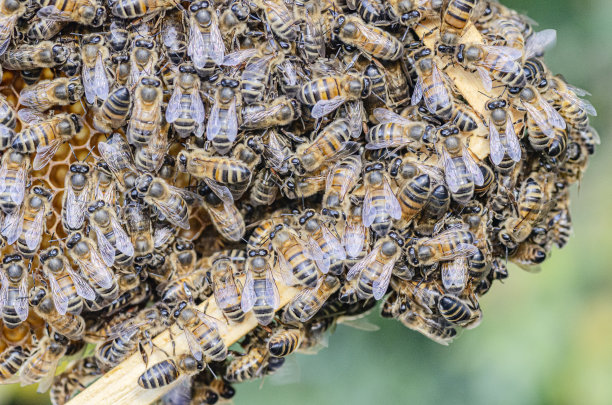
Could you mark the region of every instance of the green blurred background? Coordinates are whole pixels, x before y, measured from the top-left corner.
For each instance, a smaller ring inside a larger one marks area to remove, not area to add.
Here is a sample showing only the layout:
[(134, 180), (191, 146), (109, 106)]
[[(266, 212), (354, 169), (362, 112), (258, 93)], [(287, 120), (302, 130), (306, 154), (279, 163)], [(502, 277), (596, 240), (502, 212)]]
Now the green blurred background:
[[(270, 379), (237, 386), (236, 405), (277, 404), (401, 404), (612, 404), (612, 179), (612, 143), (608, 135), (612, 124), (612, 0), (502, 0), (505, 4), (527, 14), (540, 23), (539, 29), (556, 28), (558, 35), (558, 45), (545, 57), (553, 73), (562, 73), (573, 84), (593, 92), (591, 100), (600, 114), (591, 121), (602, 135), (602, 142), (579, 189), (574, 190), (572, 204), (574, 235), (564, 250), (555, 250), (540, 274), (529, 274), (513, 266), (506, 284), (496, 284), (482, 300), (484, 319), (478, 328), (464, 332), (450, 347), (443, 347), (392, 321), (383, 321), (374, 313), (370, 318), (382, 327), (379, 332), (370, 333), (339, 326), (329, 343), (317, 356), (296, 355), (299, 382), (279, 386)], [(46, 397), (36, 395), (33, 389), (0, 388), (0, 404), (47, 404)]]

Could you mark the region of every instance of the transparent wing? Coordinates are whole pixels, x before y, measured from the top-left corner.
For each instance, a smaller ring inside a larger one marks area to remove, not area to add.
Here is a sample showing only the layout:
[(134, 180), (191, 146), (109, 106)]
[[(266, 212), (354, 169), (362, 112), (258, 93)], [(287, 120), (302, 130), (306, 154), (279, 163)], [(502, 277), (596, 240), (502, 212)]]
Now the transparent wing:
[(68, 263), (65, 264), (67, 270), (71, 277), (74, 283), (77, 294), (85, 299), (90, 300), (94, 300), (96, 296), (94, 291), (82, 277), (78, 274), (70, 267)]
[(28, 289), (28, 277), (23, 277), (22, 281), (20, 282), (18, 290), (19, 294), (15, 300), (14, 305), (16, 312), (18, 316), (21, 321), (26, 321), (28, 317), (29, 307), (28, 296), (29, 298)]
[(594, 107), (588, 100), (580, 99), (576, 94), (568, 92), (561, 92), (560, 95), (567, 101), (573, 105), (577, 106), (588, 114), (593, 116), (597, 116), (597, 113)]
[(39, 170), (45, 167), (53, 157), (56, 153), (62, 143), (62, 139), (55, 139), (46, 146), (38, 146), (36, 155), (32, 165), (33, 170)]
[(19, 119), (24, 123), (29, 125), (45, 121), (49, 118), (45, 113), (28, 108), (24, 108), (17, 112)]
[(24, 200), (26, 183), (27, 183), (28, 171), (26, 166), (22, 165), (17, 172), (15, 178), (14, 182), (12, 187), (9, 187), (11, 199), (17, 204), (21, 204)]
[(341, 96), (337, 96), (330, 100), (321, 100), (316, 103), (312, 109), (311, 116), (316, 119), (321, 118), (334, 111), (341, 105), (346, 101), (346, 98)]
[(72, 229), (76, 229), (80, 228), (84, 221), (85, 213), (86, 211), (87, 199), (86, 195), (87, 193), (84, 189), (78, 197), (76, 196), (72, 187), (68, 186), (66, 189), (66, 200), (65, 205), (67, 226)]
[(43, 19), (54, 21), (61, 21), (68, 22), (73, 20), (71, 12), (67, 11), (63, 11), (57, 8), (53, 5), (45, 6), (38, 10), (37, 16)]
[(462, 154), (463, 160), (469, 172), (472, 176), (473, 180), (476, 185), (480, 186), (484, 184), (484, 177), (481, 171), (468, 148), (464, 145)]
[(366, 229), (363, 225), (357, 224), (348, 224), (345, 228), (343, 239), (343, 243), (345, 247), (346, 253), (350, 258), (355, 258), (359, 255), (363, 248), (363, 245), (365, 241), (365, 235)]
[(369, 227), (373, 224), (377, 211), (373, 205), (372, 195), (368, 186), (366, 192), (364, 196), (362, 212), (362, 221), (365, 227)]
[(510, 115), (508, 115), (506, 125), (505, 134), (507, 146), (507, 151), (509, 156), (513, 161), (518, 162), (521, 160), (522, 153), (520, 143), (517, 135), (515, 131), (513, 123)]
[(290, 264), (281, 252), (276, 252), (278, 253), (276, 256), (278, 260), (278, 272), (281, 277), (284, 283), (288, 286), (292, 286), (297, 284), (297, 280), (293, 274)]
[(418, 104), (422, 98), (423, 96), (423, 80), (421, 76), (419, 76), (415, 85), (412, 96), (411, 97), (411, 105), (414, 106)]
[(573, 92), (578, 96), (580, 97), (589, 96), (592, 94), (586, 90), (585, 90), (569, 84), (566, 84), (566, 86), (569, 90)]
[(214, 140), (219, 134), (221, 130), (220, 116), (220, 110), (219, 101), (215, 101), (211, 110), (208, 122), (207, 123), (206, 131), (207, 135), (207, 139), (210, 141)]
[(393, 218), (397, 220), (401, 218), (401, 207), (387, 180), (386, 181), (386, 177), (383, 182), (384, 191), (385, 199), (385, 208), (388, 214)]
[(69, 299), (65, 294), (54, 276), (52, 272), (48, 271), (47, 274), (49, 283), (50, 283), (53, 301), (56, 309), (61, 315), (65, 315), (67, 311)]
[(82, 81), (86, 99), (89, 104), (93, 104), (95, 101), (95, 97), (94, 74), (94, 69), (87, 68), (86, 66), (83, 66), (82, 73)]
[(46, 110), (53, 106), (53, 102), (47, 97), (38, 97), (39, 92), (45, 94), (53, 86), (53, 82), (49, 82), (45, 84), (39, 84), (35, 86), (31, 87), (27, 87), (22, 90), (19, 95), (19, 104), (24, 106), (33, 108), (41, 112)]
[(121, 252), (126, 255), (130, 257), (134, 255), (134, 248), (130, 238), (115, 217), (111, 215), (111, 225), (116, 241), (116, 248)]
[(76, 259), (76, 261), (87, 276), (91, 278), (93, 282), (104, 288), (110, 288), (113, 284), (113, 278), (112, 274), (105, 265), (103, 261), (95, 250), (90, 245), (90, 259), (88, 260)]
[(236, 101), (234, 97), (227, 111), (227, 130), (226, 134), (229, 142), (234, 142), (237, 136), (238, 130), (238, 123), (236, 109)]
[(7, 186), (7, 182), (8, 168), (6, 164), (2, 164), (0, 168), (0, 194), (4, 193), (4, 191), (8, 188)]
[(243, 63), (249, 59), (257, 55), (258, 51), (256, 48), (251, 48), (244, 50), (240, 50), (226, 55), (222, 63), (223, 66), (237, 66)]
[(107, 266), (110, 267), (114, 264), (115, 258), (115, 249), (112, 244), (108, 240), (101, 229), (99, 227), (92, 223), (91, 226), (94, 230), (96, 235), (98, 245), (98, 249), (102, 258), (102, 259)]
[(489, 93), (492, 89), (492, 80), (490, 76), (488, 71), (482, 67), (477, 67), (476, 70), (480, 78), (484, 88)]
[(182, 199), (179, 194), (165, 199), (153, 199), (154, 204), (162, 213), (169, 221), (175, 225), (187, 230), (190, 228), (188, 218), (183, 218), (180, 213), (176, 211), (176, 205), (171, 202), (175, 199)]
[(8, 288), (9, 282), (4, 271), (0, 271), (0, 280), (1, 284), (0, 289), (0, 308), (4, 308), (8, 300)]
[(373, 114), (377, 121), (382, 124), (390, 123), (403, 124), (411, 124), (414, 122), (394, 112), (385, 108), (376, 108), (373, 110)]
[(327, 160), (331, 162), (336, 161), (334, 160), (342, 159), (357, 152), (361, 146), (360, 142), (350, 141), (345, 141), (342, 145), (342, 147), (336, 151), (333, 155), (329, 156)]
[(438, 91), (431, 91), (425, 95), (425, 103), (427, 108), (430, 113), (435, 114), (441, 109), (451, 104), (451, 99), (442, 76), (437, 67), (434, 63), (432, 71), (432, 86)]
[(386, 294), (390, 280), (393, 268), (395, 264), (396, 260), (390, 260), (384, 264), (380, 276), (373, 281), (373, 295), (376, 300), (380, 300)]
[(11, 245), (16, 242), (20, 235), (21, 235), (23, 223), (23, 207), (17, 207), (13, 212), (6, 215), (4, 219), (2, 230), (1, 234), (5, 237), (7, 245)]
[(278, 289), (271, 271), (267, 270), (265, 278), (265, 292), (267, 299), (267, 303), (275, 310), (279, 308), (280, 304), (280, 298)]
[(183, 95), (180, 85), (175, 84), (174, 90), (172, 95), (168, 103), (165, 115), (167, 122), (171, 123), (175, 121), (179, 118), (181, 110), (180, 103)]
[(542, 108), (548, 117), (548, 119), (553, 127), (561, 129), (566, 129), (566, 123), (563, 117), (560, 115), (558, 111), (553, 108), (547, 101), (540, 97), (540, 104)]
[(2, 55), (8, 48), (10, 44), (12, 36), (12, 33), (15, 27), (15, 24), (19, 16), (16, 12), (14, 15), (3, 17), (5, 16), (0, 16), (0, 40), (0, 55)]
[(309, 255), (316, 263), (319, 270), (324, 274), (328, 274), (330, 265), (330, 260), (329, 256), (322, 251), (320, 247), (317, 243), (313, 238), (309, 237), (306, 242), (306, 246), (309, 251)]
[(556, 30), (552, 29), (548, 29), (535, 33), (527, 39), (525, 47), (525, 59), (528, 59), (534, 56), (539, 56), (547, 50), (551, 49), (555, 45), (556, 41)]
[(489, 132), (490, 150), (490, 154), (491, 160), (497, 167), (501, 162), (505, 154), (505, 149), (501, 142), (500, 135), (497, 128), (494, 124), (490, 118), (489, 123)]
[(362, 125), (362, 116), (363, 106), (361, 101), (354, 101), (348, 102), (345, 106), (347, 111), (347, 115), (349, 119), (349, 126), (351, 130), (350, 136), (353, 138), (358, 138), (361, 134), (363, 128)]
[(205, 42), (204, 37), (198, 26), (198, 24), (194, 21), (190, 21), (190, 31), (188, 49), (188, 54), (191, 58), (194, 65), (198, 68), (204, 68), (207, 62), (207, 59), (205, 53), (205, 49), (209, 46)]
[(210, 43), (207, 47), (207, 52), (209, 57), (214, 61), (216, 65), (221, 65), (224, 61), (225, 52), (225, 48), (222, 36), (216, 21), (212, 21), (210, 28)]
[(33, 222), (30, 227), (25, 233), (24, 235), (27, 247), (31, 250), (36, 251), (40, 245), (44, 228), (43, 222), (45, 213), (45, 209), (41, 208), (37, 214)]
[(323, 237), (326, 243), (329, 248), (332, 258), (339, 260), (346, 260), (346, 254), (345, 250), (340, 242), (336, 236), (326, 227), (322, 225), (322, 231)]
[[(493, 67), (495, 66), (489, 66), (491, 59), (498, 59), (498, 65), (500, 61), (513, 61), (520, 60), (523, 56), (523, 52), (519, 49), (511, 47), (505, 46), (481, 45), (481, 46), (488, 55), (485, 58), (485, 66)], [(491, 55), (494, 58), (490, 58)]]
[(449, 155), (445, 148), (442, 146), (442, 158), (444, 166), (445, 178), (450, 190), (454, 193), (458, 191), (461, 185), (461, 181), (460, 172), (456, 165), (454, 161)]
[(191, 94), (191, 99), (190, 110), (191, 116), (194, 121), (199, 124), (203, 123), (205, 119), (205, 111), (203, 103), (198, 89), (194, 89)]
[(536, 124), (544, 134), (545, 134), (549, 137), (554, 137), (554, 132), (552, 127), (545, 116), (534, 106), (530, 103), (522, 102), (523, 105), (527, 111), (531, 119), (533, 119)]
[(256, 297), (254, 289), (254, 280), (252, 275), (252, 271), (247, 271), (247, 274), (244, 287), (242, 291), (241, 304), (241, 309), (245, 314), (249, 312), (253, 307), (256, 300)]
[(190, 350), (192, 354), (198, 361), (202, 361), (203, 357), (203, 354), (202, 349), (196, 338), (192, 332), (187, 328), (185, 328), (184, 331), (184, 335), (187, 341)]
[(364, 258), (353, 265), (349, 270), (346, 276), (347, 280), (352, 280), (375, 259), (377, 255), (380, 250), (380, 245), (378, 245), (367, 254)]
[(96, 64), (94, 70), (94, 87), (95, 93), (98, 98), (105, 101), (108, 97), (109, 91), (109, 82), (101, 53), (98, 53)]
[(173, 235), (174, 233), (173, 229), (169, 226), (165, 226), (155, 230), (154, 239), (154, 248), (158, 248), (162, 246), (168, 242)]

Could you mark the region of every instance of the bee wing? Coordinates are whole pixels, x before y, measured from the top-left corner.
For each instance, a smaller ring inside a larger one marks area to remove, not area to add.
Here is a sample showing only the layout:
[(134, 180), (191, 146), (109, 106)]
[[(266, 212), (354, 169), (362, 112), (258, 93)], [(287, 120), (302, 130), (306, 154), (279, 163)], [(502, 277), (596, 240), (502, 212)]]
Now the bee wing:
[(63, 11), (57, 8), (53, 5), (45, 6), (38, 10), (37, 16), (42, 19), (54, 21), (61, 21), (68, 22), (73, 21), (72, 13), (68, 11)]
[(431, 92), (424, 97), (426, 106), (429, 112), (433, 114), (436, 114), (439, 108), (444, 107), (451, 104), (451, 99), (447, 89), (446, 85), (438, 68), (434, 63), (432, 71), (432, 87), (439, 89), (435, 93)]
[(39, 85), (33, 88), (27, 87), (22, 90), (19, 95), (19, 104), (28, 107), (32, 108), (38, 111), (44, 111), (53, 106), (49, 101), (47, 97), (38, 97), (38, 91), (44, 92), (49, 90), (50, 85), (43, 86)]
[(190, 111), (192, 119), (199, 124), (203, 123), (205, 119), (205, 111), (203, 102), (198, 89), (193, 89), (191, 94), (191, 98)]
[(347, 280), (351, 280), (355, 278), (365, 267), (373, 261), (380, 250), (380, 244), (373, 249), (362, 259), (353, 265), (349, 270), (346, 276)]
[(476, 70), (480, 78), (484, 88), (489, 93), (492, 89), (492, 80), (490, 76), (488, 71), (485, 68), (481, 67), (477, 67)]
[(463, 160), (469, 172), (472, 176), (473, 181), (476, 185), (480, 186), (484, 184), (484, 177), (480, 169), (471, 153), (468, 148), (464, 145), (462, 154)]
[(9, 282), (4, 271), (0, 271), (0, 281), (1, 285), (0, 290), (0, 308), (4, 308), (7, 302), (8, 298), (8, 288)]
[(308, 250), (308, 254), (315, 262), (320, 271), (324, 274), (326, 274), (329, 272), (330, 262), (330, 257), (324, 252), (313, 238), (309, 237), (306, 242), (306, 246)]
[(511, 47), (505, 46), (481, 45), (484, 50), (488, 55), (484, 59), (484, 65), (493, 68), (495, 67), (493, 61), (497, 60), (497, 64), (501, 66), (499, 59), (506, 61), (513, 61), (520, 60), (523, 56), (523, 52), (519, 49)]
[(591, 93), (585, 90), (569, 84), (566, 84), (566, 86), (569, 90), (573, 92), (578, 96), (580, 97), (589, 96), (591, 95)]
[(28, 108), (24, 108), (17, 112), (19, 118), (24, 124), (28, 125), (45, 121), (49, 118), (45, 113)]
[(345, 250), (342, 245), (338, 239), (327, 227), (323, 226), (322, 231), (323, 237), (327, 245), (330, 249), (331, 257), (332, 257), (338, 260), (346, 260), (346, 254)]
[(352, 101), (345, 104), (345, 107), (347, 111), (347, 115), (349, 119), (349, 126), (351, 130), (350, 136), (353, 138), (358, 138), (361, 134), (362, 128), (362, 115), (363, 107), (362, 103), (359, 99), (358, 101)]
[(2, 55), (8, 48), (10, 44), (12, 36), (12, 33), (15, 27), (15, 24), (19, 16), (16, 12), (15, 14), (7, 17), (0, 17), (0, 38), (4, 38), (0, 43), (0, 55)]
[(96, 64), (94, 70), (94, 87), (95, 93), (98, 98), (105, 101), (108, 97), (109, 91), (109, 81), (107, 76), (103, 58), (101, 53), (98, 53)]
[(373, 292), (373, 295), (376, 300), (379, 300), (386, 294), (392, 273), (393, 268), (395, 264), (396, 260), (390, 260), (383, 265), (382, 271), (379, 277), (374, 280), (372, 288)]
[(519, 140), (514, 128), (514, 125), (510, 116), (508, 115), (506, 124), (505, 135), (507, 147), (507, 151), (510, 158), (516, 162), (520, 162), (522, 153)]
[(400, 219), (402, 214), (400, 205), (387, 180), (385, 178), (383, 188), (384, 186), (385, 204), (385, 208), (387, 212), (392, 218), (396, 219)]
[(363, 245), (365, 241), (365, 234), (366, 230), (365, 226), (358, 224), (349, 224), (351, 225), (346, 225), (343, 237), (343, 244), (344, 244), (347, 256), (351, 258), (356, 258), (363, 249)]
[(65, 315), (67, 311), (69, 299), (65, 294), (56, 279), (52, 272), (47, 271), (48, 280), (50, 284), (51, 288), (52, 296), (55, 307), (58, 313)]
[(111, 226), (116, 239), (116, 248), (124, 254), (130, 257), (134, 255), (134, 248), (130, 238), (115, 217), (111, 215)]
[[(131, 150), (121, 135), (118, 134), (111, 138), (106, 142), (102, 142), (98, 143), (98, 149), (105, 162), (106, 162), (116, 178), (121, 178), (121, 174), (126, 163), (128, 165), (128, 169), (135, 172), (136, 170), (132, 163), (133, 161)], [(119, 143), (126, 143), (125, 148), (120, 146)]]
[(210, 42), (206, 48), (205, 52), (206, 52), (208, 57), (209, 57), (214, 61), (216, 65), (220, 66), (224, 61), (225, 51), (225, 47), (222, 36), (216, 21), (212, 21), (210, 28)]
[(534, 56), (539, 56), (547, 50), (551, 49), (555, 45), (556, 41), (556, 30), (552, 29), (547, 29), (535, 33), (528, 38), (526, 42), (524, 51), (525, 53), (525, 60), (530, 58)]
[(20, 204), (23, 202), (25, 194), (25, 189), (28, 175), (28, 171), (26, 167), (22, 165), (17, 172), (12, 187), (10, 187), (10, 192), (11, 198), (16, 204)]
[(110, 288), (113, 284), (113, 276), (100, 257), (95, 249), (90, 246), (90, 260), (84, 260), (77, 258), (76, 261), (81, 267), (84, 273), (88, 275), (96, 284), (103, 288)]
[(39, 211), (29, 229), (25, 233), (24, 235), (27, 247), (32, 250), (36, 251), (42, 240), (43, 226), (44, 226), (43, 221), (45, 213), (44, 207), (39, 210)]
[(108, 240), (101, 229), (99, 227), (92, 223), (91, 226), (94, 230), (96, 235), (98, 245), (98, 249), (105, 264), (110, 267), (114, 264), (115, 258), (115, 249), (112, 244)]
[(442, 158), (444, 166), (445, 178), (450, 190), (454, 193), (458, 191), (461, 185), (461, 180), (459, 171), (455, 163), (448, 153), (444, 147), (442, 147)]
[(39, 170), (45, 167), (48, 163), (53, 157), (56, 153), (62, 143), (62, 138), (57, 138), (52, 141), (46, 146), (39, 145), (37, 148), (37, 153), (33, 162), (32, 166), (33, 170)]
[(236, 109), (236, 102), (235, 97), (231, 103), (227, 113), (227, 137), (230, 142), (234, 142), (237, 136), (238, 130), (238, 123)]
[(489, 123), (489, 132), (490, 150), (490, 154), (491, 160), (497, 167), (503, 159), (505, 152), (505, 148), (501, 142), (500, 135), (497, 128), (494, 124), (490, 118)]
[(365, 227), (369, 227), (373, 224), (377, 211), (373, 205), (372, 196), (368, 186), (367, 188), (364, 197), (362, 211), (362, 221)]
[(81, 78), (82, 76), (82, 81), (86, 99), (89, 104), (93, 104), (95, 101), (95, 97), (94, 74), (95, 76), (94, 70), (83, 66), (82, 73)]
[(68, 186), (66, 190), (66, 204), (65, 202), (67, 226), (70, 228), (75, 229), (80, 228), (84, 221), (85, 214), (86, 210), (87, 200), (87, 192), (83, 191), (78, 197), (74, 194), (72, 187)]
[(267, 269), (265, 280), (266, 284), (265, 285), (266, 297), (269, 299), (268, 304), (275, 310), (279, 308), (280, 304), (280, 297), (278, 289), (273, 275), (271, 271)]
[(66, 261), (65, 266), (72, 279), (74, 283), (77, 294), (87, 300), (93, 300), (97, 297), (94, 291), (89, 285), (79, 274), (74, 271), (70, 265)]
[[(175, 225), (180, 227), (186, 230), (190, 229), (188, 218), (182, 218), (178, 212), (176, 212), (176, 208), (174, 204), (169, 203), (173, 197), (166, 199), (153, 199), (155, 205), (169, 221)], [(176, 198), (183, 198), (179, 195), (175, 195)]]
[(566, 129), (566, 123), (562, 116), (560, 115), (558, 111), (553, 108), (547, 101), (540, 97), (540, 104), (542, 108), (548, 117), (548, 119), (553, 127), (561, 129)]
[(373, 115), (380, 124), (392, 123), (403, 124), (412, 124), (412, 121), (394, 112), (385, 108), (375, 108), (373, 111)]
[(207, 59), (205, 55), (205, 48), (208, 46), (205, 43), (203, 34), (200, 30), (197, 23), (194, 21), (190, 21), (190, 28), (189, 41), (187, 51), (192, 60), (194, 65), (198, 68), (202, 68), (206, 65)]
[(237, 66), (243, 63), (247, 60), (257, 55), (258, 51), (256, 48), (251, 48), (249, 49), (241, 50), (225, 55), (224, 59), (222, 63), (223, 66)]
[(29, 307), (28, 296), (29, 298), (28, 291), (28, 277), (23, 277), (19, 285), (18, 292), (19, 290), (19, 296), (15, 299), (14, 306), (17, 314), (21, 321), (26, 321), (28, 317)]
[(412, 96), (411, 97), (411, 105), (414, 106), (418, 104), (422, 98), (423, 96), (423, 81), (422, 76), (419, 76), (415, 85)]
[(276, 256), (278, 261), (278, 266), (275, 267), (280, 277), (287, 286), (292, 286), (297, 284), (295, 277), (292, 272), (291, 267), (289, 263), (282, 253), (278, 252)]
[(168, 103), (165, 114), (166, 120), (169, 124), (177, 120), (180, 115), (181, 109), (180, 103), (183, 95), (180, 85), (175, 84), (174, 90), (172, 95)]
[(211, 110), (207, 124), (206, 131), (207, 135), (207, 139), (210, 141), (214, 140), (221, 131), (221, 126), (219, 114), (220, 114), (220, 110), (219, 101), (215, 101)]
[(554, 132), (551, 125), (548, 121), (545, 116), (542, 115), (538, 109), (529, 103), (521, 102), (529, 114), (531, 119), (533, 119), (537, 126), (541, 129), (543, 133), (550, 137), (554, 136)]
[(188, 346), (194, 358), (201, 362), (203, 358), (203, 354), (202, 349), (196, 338), (192, 332), (187, 328), (184, 329), (184, 334), (188, 344)]
[(49, 366), (49, 370), (39, 382), (37, 390), (38, 393), (44, 393), (48, 391), (52, 384), (54, 380), (55, 372), (61, 356), (59, 357), (56, 356), (56, 358), (54, 358)]
[(254, 289), (254, 280), (252, 275), (252, 271), (247, 271), (247, 275), (245, 281), (244, 287), (242, 291), (241, 304), (241, 309), (245, 314), (249, 312), (253, 307), (256, 300), (256, 297)]
[(7, 245), (11, 245), (16, 242), (20, 235), (21, 235), (23, 223), (23, 207), (17, 207), (14, 211), (10, 213), (5, 216), (1, 234), (5, 237)]
[(588, 114), (593, 116), (597, 116), (597, 113), (594, 107), (588, 100), (580, 99), (576, 93), (566, 92), (561, 92), (560, 94), (564, 99), (572, 104), (577, 106), (581, 109), (588, 113)]
[[(8, 173), (8, 169), (7, 165), (3, 164), (0, 168), (0, 194), (1, 194), (8, 188), (7, 186), (7, 182), (6, 178)], [(13, 199), (12, 196), (11, 199)]]
[(314, 106), (311, 113), (312, 117), (316, 119), (321, 118), (330, 113), (334, 111), (341, 105), (346, 101), (346, 98), (341, 96), (337, 96), (329, 100), (319, 100)]

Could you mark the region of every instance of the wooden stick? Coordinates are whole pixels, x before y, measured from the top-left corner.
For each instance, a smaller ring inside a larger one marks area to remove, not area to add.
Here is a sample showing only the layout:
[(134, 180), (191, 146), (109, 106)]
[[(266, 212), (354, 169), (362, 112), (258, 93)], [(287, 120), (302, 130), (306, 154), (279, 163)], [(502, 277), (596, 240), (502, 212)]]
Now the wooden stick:
[[(143, 389), (137, 383), (138, 377), (147, 369), (138, 351), (116, 367), (104, 375), (85, 390), (69, 401), (67, 405), (86, 405), (99, 404), (122, 405), (143, 405), (152, 403), (172, 389), (179, 381), (158, 389)], [(176, 354), (185, 353), (189, 350), (183, 332), (174, 324), (169, 333), (168, 329), (153, 339), (154, 344), (168, 353), (172, 354), (172, 337), (176, 346)], [(257, 326), (257, 322), (250, 311), (242, 323), (229, 325), (226, 330), (220, 329), (221, 336), (228, 347), (245, 335)], [(206, 307), (206, 313), (218, 319), (224, 319), (222, 312), (217, 306), (215, 300), (211, 297), (197, 308), (203, 311)], [(300, 289), (285, 286), (279, 282), (279, 288), (281, 307), (285, 305), (298, 293)], [(149, 366), (165, 359), (165, 354), (160, 350), (155, 349), (149, 357)]]

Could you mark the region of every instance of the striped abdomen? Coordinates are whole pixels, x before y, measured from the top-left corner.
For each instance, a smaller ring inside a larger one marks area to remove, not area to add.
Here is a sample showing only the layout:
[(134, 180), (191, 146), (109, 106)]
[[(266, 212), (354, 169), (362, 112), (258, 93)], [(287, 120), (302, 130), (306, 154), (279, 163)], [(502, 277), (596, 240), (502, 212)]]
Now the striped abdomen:
[(0, 355), (0, 383), (5, 383), (14, 376), (15, 376), (29, 355), (29, 350), (21, 347), (20, 345), (15, 347), (7, 347)]
[(199, 343), (204, 355), (214, 361), (223, 361), (227, 356), (227, 349), (216, 328), (212, 328), (201, 321), (196, 327), (191, 330), (196, 339)]
[(267, 284), (265, 278), (255, 278), (253, 288), (256, 297), (257, 297), (253, 306), (253, 313), (259, 324), (267, 325), (273, 320), (275, 312), (275, 308), (269, 305), (268, 301), (270, 297), (268, 295), (266, 290)]
[(397, 197), (402, 210), (402, 218), (407, 224), (419, 213), (428, 202), (431, 191), (431, 182), (428, 174), (422, 174), (406, 182), (398, 192)]
[(328, 77), (326, 78), (318, 79), (307, 83), (303, 85), (299, 93), (302, 102), (309, 105), (313, 105), (322, 100), (330, 100), (342, 94), (341, 79), (334, 77)]
[(155, 364), (146, 370), (138, 379), (138, 384), (145, 389), (149, 389), (158, 388), (169, 384), (177, 380), (180, 374), (176, 362), (172, 359), (168, 359)]

